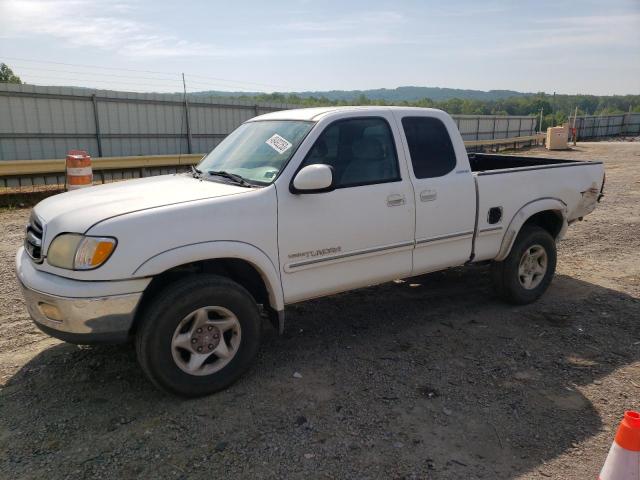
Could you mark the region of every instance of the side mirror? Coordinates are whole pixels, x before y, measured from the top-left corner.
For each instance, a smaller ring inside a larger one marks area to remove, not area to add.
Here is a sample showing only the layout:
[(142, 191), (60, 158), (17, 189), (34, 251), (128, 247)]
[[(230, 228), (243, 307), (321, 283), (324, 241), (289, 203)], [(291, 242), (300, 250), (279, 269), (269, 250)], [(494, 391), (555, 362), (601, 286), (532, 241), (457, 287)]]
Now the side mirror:
[(299, 171), (294, 178), (290, 189), (292, 193), (318, 193), (332, 191), (334, 187), (333, 170), (331, 166), (324, 164), (315, 164), (306, 166)]

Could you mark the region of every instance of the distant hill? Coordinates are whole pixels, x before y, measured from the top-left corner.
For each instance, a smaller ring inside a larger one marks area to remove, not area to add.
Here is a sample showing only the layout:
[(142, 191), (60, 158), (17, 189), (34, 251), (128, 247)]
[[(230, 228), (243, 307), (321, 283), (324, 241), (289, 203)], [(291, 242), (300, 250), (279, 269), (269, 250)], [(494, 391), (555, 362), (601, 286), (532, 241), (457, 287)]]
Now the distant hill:
[(574, 95), (538, 93), (526, 93), (508, 90), (492, 90), (488, 91), (429, 87), (404, 86), (393, 89), (376, 89), (343, 91), (339, 90), (325, 91), (281, 92), (268, 93), (256, 92), (232, 92), (214, 91), (198, 92), (189, 95), (215, 96), (240, 99), (257, 103), (268, 102), (308, 107), (335, 105), (402, 105), (437, 108), (452, 114), (465, 115), (514, 115), (537, 116), (543, 114), (543, 127), (562, 124), (577, 108), (580, 115), (599, 115), (618, 114), (628, 112), (640, 112), (640, 95), (621, 95), (601, 96), (578, 94)]
[[(294, 95), (304, 98), (325, 98), (331, 101), (352, 101), (363, 95), (372, 100), (383, 100), (388, 102), (405, 101), (416, 101), (426, 98), (436, 101), (442, 101), (455, 98), (462, 99), (487, 101), (504, 99), (516, 96), (526, 96), (534, 94), (507, 90), (492, 90), (488, 91), (461, 89), (430, 87), (404, 86), (393, 89), (347, 90), (288, 92), (278, 92), (288, 95)], [(251, 97), (263, 95), (263, 92), (236, 92), (214, 91), (193, 92), (193, 95), (204, 95), (226, 97)]]

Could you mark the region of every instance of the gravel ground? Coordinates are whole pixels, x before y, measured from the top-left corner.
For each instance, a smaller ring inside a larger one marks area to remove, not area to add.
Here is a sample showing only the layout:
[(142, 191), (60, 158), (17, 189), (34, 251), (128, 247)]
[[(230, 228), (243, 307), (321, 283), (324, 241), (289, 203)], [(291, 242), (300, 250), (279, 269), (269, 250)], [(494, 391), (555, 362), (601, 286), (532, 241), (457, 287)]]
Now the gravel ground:
[(596, 478), (624, 410), (640, 406), (640, 143), (579, 143), (572, 151), (548, 153), (538, 148), (528, 154), (605, 160), (607, 171), (607, 196), (595, 213), (570, 228), (567, 239), (561, 243), (557, 276), (545, 297), (531, 306), (513, 307), (501, 303), (491, 291), (486, 267), (450, 270), (291, 306), (285, 336), (277, 337), (269, 328), (257, 363), (243, 379), (224, 392), (202, 399), (185, 401), (159, 393), (143, 378), (131, 347), (78, 347), (48, 338), (30, 324), (13, 274), (13, 257), (22, 240), (28, 209), (0, 210), (0, 438), (0, 477), (5, 478), (216, 478), (375, 478), (476, 479)]

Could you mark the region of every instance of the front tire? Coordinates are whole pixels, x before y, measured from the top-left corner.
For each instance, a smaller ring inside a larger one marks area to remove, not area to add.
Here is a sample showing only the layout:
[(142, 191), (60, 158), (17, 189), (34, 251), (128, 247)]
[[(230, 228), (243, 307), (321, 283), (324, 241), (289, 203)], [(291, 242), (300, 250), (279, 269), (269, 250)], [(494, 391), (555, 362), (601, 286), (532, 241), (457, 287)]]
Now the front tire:
[(255, 300), (242, 286), (226, 278), (215, 275), (200, 275), (181, 280), (168, 286), (156, 296), (147, 310), (136, 336), (136, 349), (139, 362), (144, 372), (155, 385), (169, 392), (186, 397), (197, 397), (213, 393), (227, 387), (237, 380), (249, 367), (257, 354), (261, 333), (261, 320)]
[(520, 231), (508, 256), (502, 261), (492, 263), (492, 280), (497, 293), (507, 302), (515, 304), (526, 304), (531, 303), (541, 297), (552, 281), (556, 266), (557, 256), (555, 241), (547, 231), (537, 226), (525, 226)]

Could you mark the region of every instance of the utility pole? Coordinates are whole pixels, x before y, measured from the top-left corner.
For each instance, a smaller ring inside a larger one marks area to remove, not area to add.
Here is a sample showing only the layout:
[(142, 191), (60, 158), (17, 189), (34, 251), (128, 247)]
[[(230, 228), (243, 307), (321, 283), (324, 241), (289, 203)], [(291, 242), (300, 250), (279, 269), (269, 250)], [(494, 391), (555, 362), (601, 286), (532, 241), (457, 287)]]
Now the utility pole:
[(573, 141), (573, 145), (576, 146), (577, 138), (576, 124), (577, 112), (578, 108), (576, 105), (573, 118), (572, 131)]
[(542, 133), (542, 129), (543, 113), (543, 107), (541, 107), (540, 112), (540, 118), (539, 129), (539, 133)]

